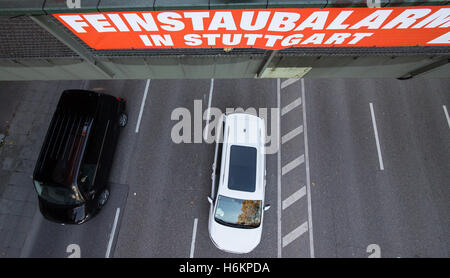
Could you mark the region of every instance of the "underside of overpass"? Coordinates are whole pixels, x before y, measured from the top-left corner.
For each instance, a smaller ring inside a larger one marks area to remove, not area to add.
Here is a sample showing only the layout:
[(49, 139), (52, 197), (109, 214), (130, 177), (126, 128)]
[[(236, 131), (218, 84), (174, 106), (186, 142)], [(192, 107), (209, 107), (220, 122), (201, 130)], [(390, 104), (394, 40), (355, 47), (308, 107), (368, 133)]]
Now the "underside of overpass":
[[(386, 77), (403, 79), (417, 77), (450, 77), (450, 43), (448, 37), (450, 17), (448, 6), (450, 1), (374, 0), (256, 0), (250, 1), (232, 0), (147, 0), (124, 1), (114, 0), (31, 0), (24, 1), (0, 0), (0, 80), (60, 80), (189, 78), (252, 78), (303, 77), (307, 78), (326, 77)], [(431, 7), (446, 12), (439, 22), (441, 31), (447, 32), (446, 44), (432, 45), (352, 46), (343, 47), (338, 45), (305, 46), (295, 45), (279, 49), (234, 46), (226, 47), (218, 47), (112, 48), (103, 48), (91, 47), (82, 36), (78, 35), (54, 15), (59, 14), (112, 14), (131, 12), (148, 12), (173, 11), (176, 15), (188, 11), (284, 11), (289, 8), (298, 11), (352, 11), (358, 11), (353, 9), (368, 9), (372, 11), (389, 8), (397, 9), (407, 7), (425, 11)]]

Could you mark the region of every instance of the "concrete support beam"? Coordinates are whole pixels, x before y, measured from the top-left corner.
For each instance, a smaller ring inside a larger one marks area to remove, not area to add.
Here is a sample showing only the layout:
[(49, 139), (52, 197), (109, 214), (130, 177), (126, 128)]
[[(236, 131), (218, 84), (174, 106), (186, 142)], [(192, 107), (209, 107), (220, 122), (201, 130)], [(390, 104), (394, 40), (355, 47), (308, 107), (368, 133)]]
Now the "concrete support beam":
[(265, 70), (268, 66), (272, 60), (275, 55), (277, 54), (278, 50), (273, 50), (264, 62), (264, 63), (258, 71), (257, 75), (256, 76), (257, 78), (261, 78)]
[(78, 42), (70, 35), (54, 22), (47, 16), (29, 16), (35, 22), (76, 53), (83, 59), (87, 62), (99, 72), (107, 79), (111, 79), (114, 78), (114, 73), (109, 69), (105, 65), (99, 61), (83, 46)]
[(425, 73), (443, 66), (448, 64), (449, 62), (450, 64), (450, 57), (445, 57), (447, 58), (441, 59), (439, 60), (427, 65), (421, 67), (409, 72), (406, 74), (398, 78), (400, 80), (405, 80), (410, 79), (418, 75)]

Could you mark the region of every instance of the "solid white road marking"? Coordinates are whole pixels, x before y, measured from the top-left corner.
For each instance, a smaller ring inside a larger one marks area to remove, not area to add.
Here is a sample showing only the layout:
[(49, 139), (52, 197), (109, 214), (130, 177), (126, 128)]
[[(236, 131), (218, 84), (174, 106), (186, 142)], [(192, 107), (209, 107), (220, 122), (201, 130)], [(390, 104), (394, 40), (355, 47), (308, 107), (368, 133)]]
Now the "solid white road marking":
[(145, 104), (145, 103), (147, 96), (149, 88), (150, 83), (150, 79), (147, 79), (146, 86), (144, 92), (144, 93), (141, 104), (140, 111), (137, 122), (136, 126), (135, 133), (138, 133), (139, 131), (141, 121)]
[(292, 139), (298, 135), (303, 132), (303, 125), (300, 125), (300, 126), (291, 131), (282, 137), (281, 142), (283, 144), (287, 143), (288, 141)]
[(280, 127), (280, 117), (281, 119), (280, 110), (280, 80), (278, 77), (277, 82), (277, 105), (278, 109), (277, 130), (278, 141), (277, 164), (277, 221), (278, 224), (277, 229), (277, 258), (281, 258), (282, 254), (281, 241), (282, 241), (281, 234), (281, 213), (282, 209), (281, 198), (281, 147), (280, 140), (281, 136)]
[(310, 246), (310, 257), (314, 259), (314, 250), (313, 229), (312, 215), (311, 194), (311, 189), (310, 185), (311, 183), (310, 179), (309, 158), (308, 140), (307, 133), (307, 120), (306, 116), (305, 93), (305, 85), (303, 77), (301, 80), (301, 85), (303, 104), (303, 116), (304, 134), (305, 156), (306, 178), (307, 183), (306, 186), (307, 193), (308, 213), (309, 240)]
[(307, 231), (308, 231), (308, 222), (304, 222), (304, 223), (283, 237), (283, 248), (290, 244), (292, 242), (303, 234)]
[(191, 245), (190, 254), (190, 258), (192, 258), (194, 257), (195, 243), (197, 230), (198, 218), (195, 218), (194, 220), (193, 231)]
[(375, 116), (373, 107), (373, 103), (370, 103), (370, 109), (371, 113), (372, 121), (374, 132), (376, 143), (378, 155), (379, 160), (380, 170), (384, 170), (384, 166), (382, 157), (380, 145), (377, 128)]
[(284, 210), (297, 201), (306, 195), (306, 186), (303, 186), (301, 189), (294, 193), (283, 201), (282, 208)]
[(206, 120), (206, 126), (204, 132), (204, 140), (207, 141), (208, 127), (209, 129), (210, 114), (212, 98), (213, 89), (214, 85), (214, 79), (211, 79), (210, 85), (210, 89), (208, 101), (207, 115)]
[(300, 79), (296, 78), (292, 78), (288, 79), (282, 82), (281, 85), (281, 89), (283, 89), (292, 84), (298, 81)]
[(282, 108), (281, 112), (281, 116), (283, 116), (292, 110), (301, 105), (302, 101), (301, 97), (299, 97), (299, 98), (295, 100), (289, 104)]
[(298, 157), (297, 158), (290, 162), (286, 165), (282, 167), (282, 175), (284, 175), (288, 173), (292, 170), (297, 167), (301, 164), (304, 163), (304, 155), (302, 155)]
[(446, 117), (449, 128), (450, 128), (450, 119), (448, 111), (446, 105), (443, 105), (443, 109)]
[(120, 208), (117, 208), (114, 221), (112, 230), (110, 234), (110, 236), (106, 253), (105, 258), (109, 258), (110, 256), (111, 249), (115, 234), (115, 232), (119, 216), (120, 212)]

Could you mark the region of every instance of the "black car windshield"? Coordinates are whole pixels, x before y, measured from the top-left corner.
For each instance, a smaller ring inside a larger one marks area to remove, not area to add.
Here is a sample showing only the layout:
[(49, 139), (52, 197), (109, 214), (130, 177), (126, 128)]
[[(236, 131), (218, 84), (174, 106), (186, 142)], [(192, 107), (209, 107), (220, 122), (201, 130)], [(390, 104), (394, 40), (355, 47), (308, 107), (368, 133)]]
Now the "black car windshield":
[(218, 204), (215, 213), (215, 219), (218, 223), (229, 226), (240, 228), (255, 228), (259, 227), (261, 220), (261, 200), (243, 200), (219, 195), (217, 200)]
[(69, 187), (71, 188), (65, 187), (59, 187), (46, 185), (38, 181), (34, 181), (35, 186), (38, 194), (41, 198), (49, 202), (54, 204), (65, 205), (74, 205), (81, 204), (83, 201), (81, 195), (75, 186)]

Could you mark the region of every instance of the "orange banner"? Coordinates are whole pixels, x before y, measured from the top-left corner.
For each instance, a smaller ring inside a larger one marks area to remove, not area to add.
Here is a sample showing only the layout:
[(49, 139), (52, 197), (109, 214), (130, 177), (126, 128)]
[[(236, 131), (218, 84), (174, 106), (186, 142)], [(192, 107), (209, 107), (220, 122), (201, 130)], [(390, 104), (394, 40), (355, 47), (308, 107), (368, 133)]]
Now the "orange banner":
[(245, 48), (280, 49), (292, 47), (369, 47), (450, 45), (450, 8), (435, 6), (424, 6), (422, 7), (359, 8), (297, 9), (260, 9), (216, 10), (137, 12), (117, 12), (54, 14), (56, 18), (93, 49), (130, 49), (161, 48)]

